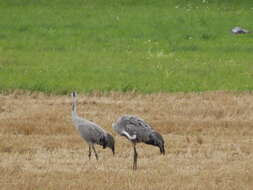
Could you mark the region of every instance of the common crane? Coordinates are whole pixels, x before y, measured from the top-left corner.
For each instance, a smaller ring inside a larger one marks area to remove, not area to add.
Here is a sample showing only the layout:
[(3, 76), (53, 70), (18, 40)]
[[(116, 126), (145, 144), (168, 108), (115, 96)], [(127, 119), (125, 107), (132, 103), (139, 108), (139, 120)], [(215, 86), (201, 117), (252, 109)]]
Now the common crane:
[(162, 137), (158, 132), (154, 131), (152, 127), (142, 119), (136, 116), (128, 115), (124, 115), (119, 118), (112, 126), (113, 128), (119, 135), (124, 136), (130, 141), (131, 141), (133, 146), (134, 152), (133, 166), (133, 170), (137, 170), (137, 159), (138, 155), (136, 149), (136, 144), (141, 142), (159, 147), (161, 154), (165, 154), (164, 143), (164, 141)]
[(85, 119), (78, 116), (76, 110), (77, 93), (72, 91), (71, 95), (73, 99), (72, 110), (72, 118), (73, 122), (81, 137), (88, 143), (89, 147), (89, 152), (88, 156), (90, 160), (91, 154), (91, 147), (93, 150), (96, 158), (98, 161), (98, 155), (95, 149), (94, 143), (103, 146), (104, 150), (107, 147), (111, 148), (111, 149), (113, 153), (113, 156), (115, 152), (114, 147), (115, 142), (113, 137), (97, 124)]

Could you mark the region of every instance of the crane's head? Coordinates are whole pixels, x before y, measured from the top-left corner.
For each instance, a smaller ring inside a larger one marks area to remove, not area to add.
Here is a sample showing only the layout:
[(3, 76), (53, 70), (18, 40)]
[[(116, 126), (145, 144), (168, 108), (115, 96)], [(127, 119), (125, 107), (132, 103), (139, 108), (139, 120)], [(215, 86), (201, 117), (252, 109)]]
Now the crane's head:
[(111, 149), (113, 153), (114, 156), (115, 152), (115, 142), (113, 136), (108, 133), (107, 136), (107, 141), (106, 146), (110, 148), (111, 148)]
[(157, 132), (154, 131), (150, 134), (149, 139), (149, 140), (144, 142), (147, 144), (153, 145), (159, 147), (161, 154), (165, 155), (164, 141), (162, 136)]
[(71, 95), (73, 98), (77, 97), (77, 92), (73, 91), (71, 94)]
[(156, 141), (155, 145), (159, 147), (160, 149), (161, 154), (165, 155), (164, 140), (162, 136), (157, 132), (153, 132), (153, 136), (154, 136), (156, 140), (154, 141)]

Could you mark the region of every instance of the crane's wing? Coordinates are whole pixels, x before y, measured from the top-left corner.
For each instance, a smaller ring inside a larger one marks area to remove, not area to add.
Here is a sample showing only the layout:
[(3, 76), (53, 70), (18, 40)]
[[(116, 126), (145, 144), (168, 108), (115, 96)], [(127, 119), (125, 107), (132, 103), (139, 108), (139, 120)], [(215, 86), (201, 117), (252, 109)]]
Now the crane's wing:
[(87, 120), (82, 120), (85, 122), (80, 123), (78, 129), (80, 133), (81, 136), (89, 143), (93, 143), (100, 144), (101, 139), (103, 139), (105, 135), (105, 130), (101, 128), (101, 127), (94, 123)]
[(148, 139), (149, 135), (153, 130), (152, 127), (143, 120), (138, 117), (129, 115), (125, 116), (122, 116), (117, 122), (114, 126), (114, 129), (121, 135), (125, 136), (130, 140), (145, 141)]
[(147, 129), (152, 129), (152, 127), (150, 125), (140, 118), (135, 116), (129, 116), (129, 120), (127, 121), (129, 121), (129, 125), (133, 125), (136, 127), (134, 128), (142, 129), (140, 128)]

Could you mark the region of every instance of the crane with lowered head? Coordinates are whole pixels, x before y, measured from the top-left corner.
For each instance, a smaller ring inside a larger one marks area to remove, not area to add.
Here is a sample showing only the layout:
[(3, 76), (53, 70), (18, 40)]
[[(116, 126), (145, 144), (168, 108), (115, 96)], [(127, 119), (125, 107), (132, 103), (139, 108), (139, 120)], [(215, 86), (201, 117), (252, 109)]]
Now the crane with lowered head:
[(103, 146), (104, 150), (107, 147), (111, 148), (114, 156), (115, 150), (115, 142), (113, 136), (110, 134), (97, 124), (95, 123), (80, 117), (77, 114), (76, 108), (77, 100), (77, 93), (72, 91), (71, 95), (73, 99), (72, 108), (72, 120), (74, 124), (74, 125), (82, 138), (88, 143), (89, 147), (89, 152), (88, 156), (90, 160), (91, 154), (91, 149), (93, 149), (96, 158), (98, 161), (98, 155), (95, 149), (95, 144)]
[(124, 136), (130, 141), (132, 142), (134, 153), (133, 169), (136, 170), (137, 168), (137, 159), (138, 155), (136, 149), (136, 144), (139, 143), (144, 142), (142, 143), (148, 144), (159, 147), (161, 154), (165, 155), (164, 142), (163, 137), (157, 132), (147, 123), (142, 119), (136, 116), (129, 115), (125, 115), (118, 118), (118, 119), (112, 126), (113, 128), (119, 135)]

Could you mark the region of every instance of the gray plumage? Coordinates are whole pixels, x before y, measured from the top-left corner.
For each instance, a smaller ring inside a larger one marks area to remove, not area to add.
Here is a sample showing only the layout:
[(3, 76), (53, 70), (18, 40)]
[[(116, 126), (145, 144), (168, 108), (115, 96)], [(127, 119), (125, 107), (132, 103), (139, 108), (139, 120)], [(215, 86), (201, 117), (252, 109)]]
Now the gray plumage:
[(89, 147), (89, 153), (88, 155), (90, 160), (91, 154), (91, 148), (92, 148), (95, 154), (97, 160), (98, 160), (98, 156), (95, 149), (94, 144), (97, 144), (103, 146), (103, 148), (110, 147), (114, 155), (114, 138), (102, 128), (98, 125), (95, 123), (85, 119), (78, 116), (76, 110), (76, 102), (77, 94), (76, 92), (72, 92), (73, 103), (72, 106), (72, 120), (81, 137), (88, 143)]
[(164, 141), (161, 135), (157, 132), (147, 123), (142, 119), (136, 116), (126, 115), (125, 115), (121, 117), (112, 126), (115, 131), (120, 135), (125, 137), (132, 142), (134, 150), (134, 155), (133, 170), (137, 169), (137, 154), (136, 147), (135, 147), (137, 143), (144, 143), (159, 147), (161, 154), (165, 154), (164, 143)]

